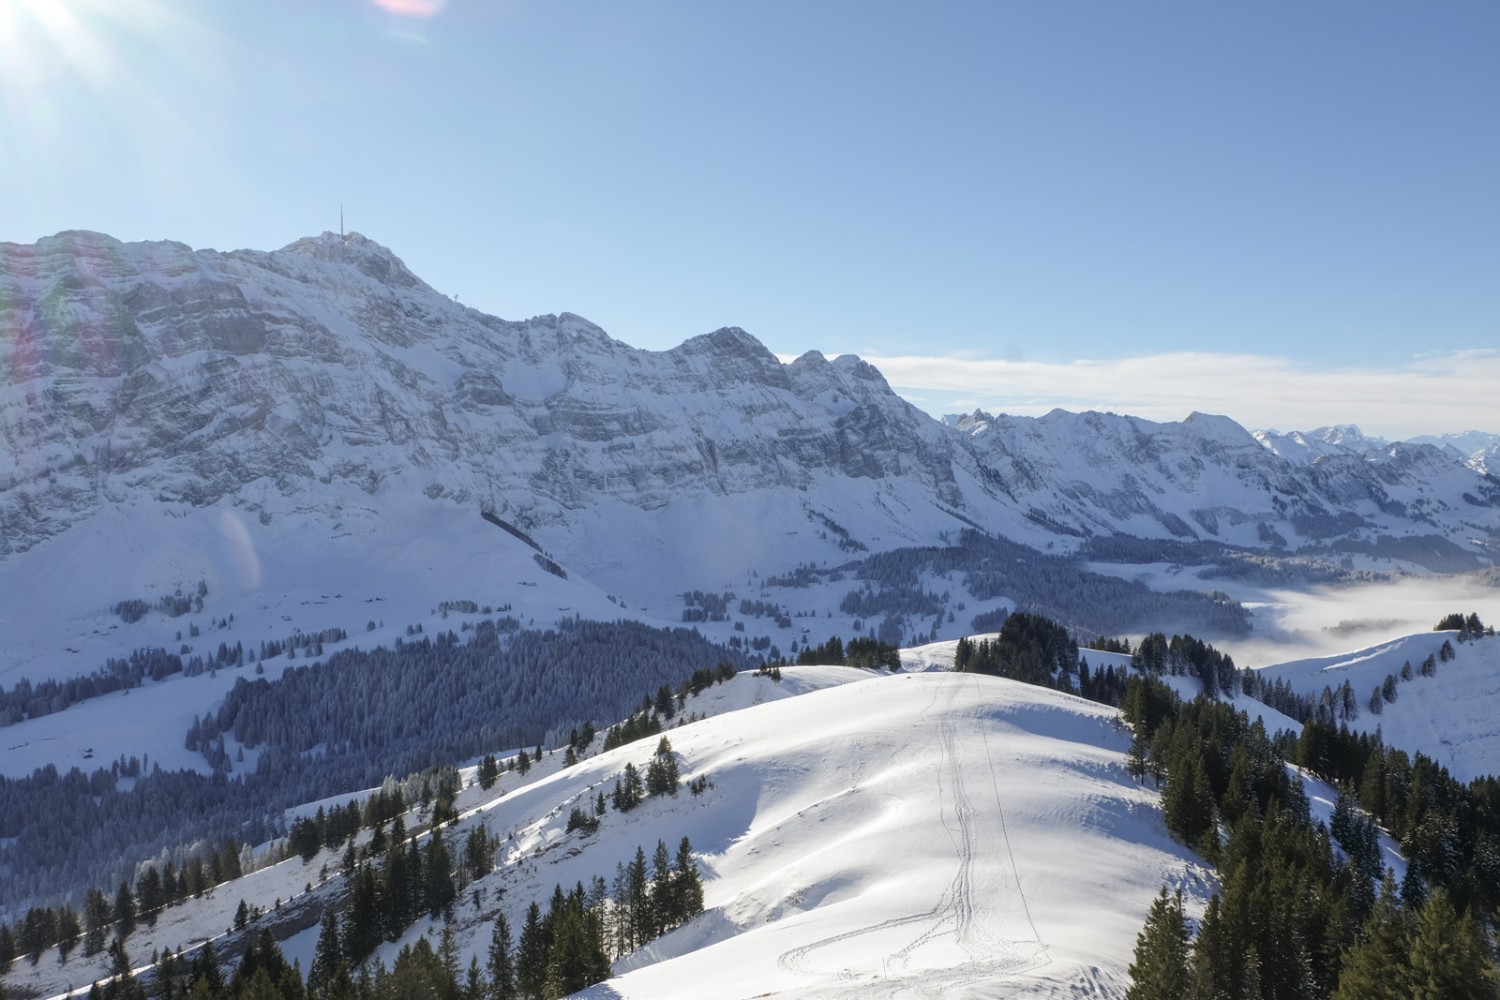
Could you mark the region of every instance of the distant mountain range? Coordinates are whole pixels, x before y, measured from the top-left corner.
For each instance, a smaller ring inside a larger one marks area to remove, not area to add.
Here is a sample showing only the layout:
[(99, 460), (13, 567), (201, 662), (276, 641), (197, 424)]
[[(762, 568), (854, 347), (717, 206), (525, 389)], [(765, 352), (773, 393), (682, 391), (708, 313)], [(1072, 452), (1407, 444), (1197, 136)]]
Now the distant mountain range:
[(1113, 536), (1212, 543), (1288, 552), (1304, 549), (1392, 557), (1442, 571), (1493, 563), (1500, 552), (1500, 481), (1487, 472), (1497, 438), (1479, 434), (1388, 445), (1343, 427), (1302, 434), (1250, 433), (1226, 418), (1195, 414), (1179, 424), (1060, 410), (1038, 419), (978, 413), (937, 422), (896, 396), (876, 369), (852, 356), (828, 360), (813, 351), (784, 365), (747, 332), (725, 328), (664, 352), (637, 351), (573, 314), (506, 322), (463, 307), (424, 284), (389, 250), (361, 236), (324, 233), (273, 252), (192, 250), (176, 242), (126, 244), (96, 233), (66, 232), (29, 246), (0, 244), (0, 372), (0, 556), (29, 550), (83, 523), (109, 505), (232, 506), (267, 523), (280, 516), (335, 524), (343, 518), (331, 487), (352, 488), (373, 504), (396, 493), (493, 512), (588, 569), (633, 560), (635, 540), (598, 531), (600, 510), (614, 507), (671, 536), (686, 514), (755, 495), (773, 517), (734, 518), (741, 534), (835, 521), (844, 532), (805, 553), (821, 559), (843, 539), (875, 551), (905, 544), (935, 544), (965, 526), (1064, 552), (1086, 539)]

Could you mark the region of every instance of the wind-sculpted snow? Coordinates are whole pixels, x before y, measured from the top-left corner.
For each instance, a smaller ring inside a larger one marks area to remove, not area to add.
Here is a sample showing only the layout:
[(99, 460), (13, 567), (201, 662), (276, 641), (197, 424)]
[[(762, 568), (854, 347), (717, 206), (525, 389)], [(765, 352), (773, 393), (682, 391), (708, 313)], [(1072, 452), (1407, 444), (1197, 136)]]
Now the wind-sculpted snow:
[[(1166, 835), (1153, 791), (1136, 786), (1123, 771), (1128, 736), (1109, 710), (1067, 696), (993, 678), (935, 673), (883, 676), (761, 704), (675, 730), (669, 735), (686, 779), (706, 773), (713, 787), (701, 797), (651, 801), (628, 819), (608, 813), (596, 838), (581, 839), (574, 859), (569, 839), (522, 841), (543, 846), (534, 883), (542, 893), (596, 869), (608, 871), (638, 841), (687, 834), (703, 856), (707, 913), (616, 966), (617, 977), (584, 995), (603, 997), (898, 997), (1124, 995), (1126, 961), (1149, 899), (1161, 882), (1185, 886), (1190, 898), (1206, 896), (1205, 870)], [(585, 763), (555, 779), (553, 797), (589, 786), (650, 751), (642, 744)], [(745, 703), (776, 683), (742, 674), (725, 692)], [(493, 821), (529, 831), (502, 802)], [(783, 685), (796, 679), (802, 668), (788, 668)]]

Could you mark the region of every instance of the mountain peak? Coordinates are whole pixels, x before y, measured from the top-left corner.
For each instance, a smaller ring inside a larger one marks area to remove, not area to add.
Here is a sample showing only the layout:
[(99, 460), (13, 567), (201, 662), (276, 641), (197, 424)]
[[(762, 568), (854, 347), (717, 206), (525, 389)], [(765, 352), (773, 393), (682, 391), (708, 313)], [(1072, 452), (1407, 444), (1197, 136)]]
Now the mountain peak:
[(283, 247), (280, 252), (293, 254), (323, 262), (350, 265), (375, 280), (391, 286), (407, 288), (419, 288), (428, 287), (404, 263), (393, 251), (378, 242), (356, 232), (341, 235), (325, 231), (318, 236), (301, 238)]

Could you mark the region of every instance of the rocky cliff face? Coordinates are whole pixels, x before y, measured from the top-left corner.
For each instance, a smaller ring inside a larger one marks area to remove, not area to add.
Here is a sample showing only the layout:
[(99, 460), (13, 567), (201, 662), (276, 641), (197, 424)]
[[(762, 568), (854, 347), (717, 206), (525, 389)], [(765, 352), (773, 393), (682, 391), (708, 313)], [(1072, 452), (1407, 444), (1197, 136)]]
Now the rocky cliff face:
[(894, 395), (876, 370), (852, 358), (830, 362), (814, 352), (785, 367), (748, 333), (726, 328), (662, 353), (631, 349), (579, 317), (566, 314), (508, 323), (461, 307), (423, 284), (388, 250), (360, 236), (305, 238), (275, 253), (194, 251), (174, 243), (125, 245), (95, 233), (65, 233), (32, 246), (0, 248), (0, 368), (6, 375), (0, 409), (6, 452), (0, 471), (0, 551), (24, 550), (106, 504), (142, 496), (202, 506), (232, 496), (252, 510), (269, 508), (276, 497), (315, 507), (320, 486), (339, 480), (374, 494), (390, 483), (544, 525), (605, 497), (650, 510), (685, 492), (733, 493), (765, 488), (803, 488), (820, 475), (870, 480), (901, 476), (960, 506), (951, 471), (962, 450), (941, 428)]
[[(1471, 552), (1492, 552), (1500, 527), (1500, 483), (1434, 445), (1387, 445), (1344, 434), (1258, 440), (1226, 418), (1196, 414), (1178, 425), (1093, 413), (1024, 418), (975, 414), (940, 424), (898, 398), (874, 368), (852, 356), (829, 360), (814, 352), (784, 365), (744, 330), (722, 329), (661, 353), (633, 349), (569, 313), (510, 323), (461, 306), (423, 284), (388, 250), (363, 237), (322, 234), (271, 252), (199, 252), (177, 243), (124, 244), (98, 234), (71, 231), (28, 246), (0, 246), (0, 555), (26, 550), (113, 503), (158, 501), (203, 506), (226, 500), (266, 520), (290, 511), (318, 517), (334, 484), (373, 496), (392, 490), (495, 511), (524, 526), (565, 532), (577, 513), (608, 501), (651, 512), (686, 496), (722, 497), (834, 485), (852, 498), (890, 484), (998, 533), (1064, 542), (1100, 533), (1280, 546), (1381, 535), (1438, 535)], [(904, 540), (914, 536), (909, 514), (889, 512)], [(862, 525), (864, 535), (879, 545), (879, 526)]]

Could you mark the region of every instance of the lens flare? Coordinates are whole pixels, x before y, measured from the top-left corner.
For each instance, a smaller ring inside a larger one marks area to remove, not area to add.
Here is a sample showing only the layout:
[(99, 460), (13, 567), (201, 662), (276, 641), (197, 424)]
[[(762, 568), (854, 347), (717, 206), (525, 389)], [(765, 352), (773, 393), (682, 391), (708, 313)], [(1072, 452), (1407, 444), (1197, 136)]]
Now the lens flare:
[(435, 17), (445, 9), (447, 0), (371, 0), (374, 4), (387, 12), (403, 16), (422, 18), (428, 18)]
[(262, 579), (262, 570), (258, 552), (246, 526), (237, 514), (225, 508), (220, 514), (220, 529), (228, 545), (240, 583), (246, 590), (253, 590), (259, 587)]

